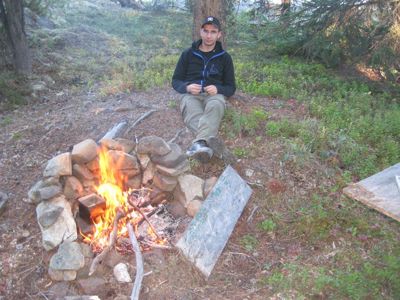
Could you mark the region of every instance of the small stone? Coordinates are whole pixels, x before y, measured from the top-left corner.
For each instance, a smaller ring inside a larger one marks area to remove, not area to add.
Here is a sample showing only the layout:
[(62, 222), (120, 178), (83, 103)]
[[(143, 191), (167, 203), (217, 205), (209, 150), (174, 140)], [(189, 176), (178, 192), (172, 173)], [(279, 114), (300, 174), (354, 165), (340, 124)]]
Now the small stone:
[(156, 136), (148, 136), (140, 139), (137, 148), (137, 153), (143, 154), (158, 155), (162, 156), (168, 154), (171, 150), (170, 146), (161, 138)]
[(254, 170), (250, 169), (245, 169), (245, 175), (246, 177), (251, 178), (254, 174)]
[(97, 155), (97, 149), (98, 147), (95, 141), (91, 139), (87, 139), (73, 146), (72, 153), (71, 152), (72, 161), (73, 163), (82, 164), (87, 163), (93, 160)]
[(197, 213), (201, 207), (202, 203), (202, 201), (196, 199), (191, 201), (190, 201), (187, 206), (187, 214), (192, 217), (194, 217)]
[(77, 272), (75, 271), (69, 270), (63, 271), (65, 270), (55, 270), (50, 267), (49, 266), (48, 272), (51, 279), (55, 281), (71, 281), (76, 279), (76, 276)]
[(87, 195), (78, 199), (79, 205), (79, 214), (84, 220), (88, 220), (93, 219), (100, 215), (104, 214), (104, 212), (106, 209), (106, 202), (103, 198), (98, 195), (94, 193), (93, 194)]
[(113, 273), (118, 282), (126, 283), (131, 282), (132, 282), (132, 280), (129, 274), (127, 265), (124, 263), (120, 263), (116, 265), (113, 270)]

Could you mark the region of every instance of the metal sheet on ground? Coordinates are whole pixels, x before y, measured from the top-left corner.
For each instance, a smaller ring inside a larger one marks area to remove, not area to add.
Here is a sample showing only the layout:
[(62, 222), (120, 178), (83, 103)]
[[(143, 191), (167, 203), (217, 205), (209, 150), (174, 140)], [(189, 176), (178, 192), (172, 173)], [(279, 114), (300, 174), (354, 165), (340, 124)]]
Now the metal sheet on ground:
[(400, 222), (400, 190), (396, 182), (396, 176), (400, 176), (400, 162), (374, 175), (356, 183), (350, 185), (343, 190), (346, 195), (365, 204), (394, 219)]
[(252, 191), (248, 185), (238, 174), (232, 167), (228, 166), (224, 171), (220, 177), (199, 211), (192, 220), (183, 236), (176, 245), (189, 260), (207, 277), (209, 277), (233, 230), (237, 221), (241, 214), (251, 195)]

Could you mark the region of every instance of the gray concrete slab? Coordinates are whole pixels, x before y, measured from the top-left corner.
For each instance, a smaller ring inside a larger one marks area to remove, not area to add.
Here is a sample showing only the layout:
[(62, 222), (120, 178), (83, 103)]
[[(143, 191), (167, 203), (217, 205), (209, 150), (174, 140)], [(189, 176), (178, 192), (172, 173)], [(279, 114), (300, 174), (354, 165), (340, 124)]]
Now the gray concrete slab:
[(251, 189), (232, 167), (228, 166), (219, 178), (217, 182), (200, 209), (191, 222), (183, 236), (176, 244), (186, 258), (190, 261), (208, 278), (212, 271), (230, 236), (240, 216), (252, 193)]

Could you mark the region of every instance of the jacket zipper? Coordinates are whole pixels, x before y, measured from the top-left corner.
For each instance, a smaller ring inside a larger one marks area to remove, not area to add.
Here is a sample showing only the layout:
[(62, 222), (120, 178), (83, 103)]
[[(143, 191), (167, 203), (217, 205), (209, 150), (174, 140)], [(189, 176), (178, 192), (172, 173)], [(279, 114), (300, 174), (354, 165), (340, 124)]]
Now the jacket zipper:
[(204, 85), (206, 78), (205, 76), (206, 68), (209, 62), (213, 59), (223, 55), (225, 52), (226, 51), (219, 52), (221, 53), (216, 54), (211, 57), (206, 61), (204, 57), (201, 54), (194, 51), (193, 50), (193, 54), (199, 57), (203, 60), (204, 67), (203, 68), (202, 75), (203, 79), (201, 81), (201, 91), (204, 92)]

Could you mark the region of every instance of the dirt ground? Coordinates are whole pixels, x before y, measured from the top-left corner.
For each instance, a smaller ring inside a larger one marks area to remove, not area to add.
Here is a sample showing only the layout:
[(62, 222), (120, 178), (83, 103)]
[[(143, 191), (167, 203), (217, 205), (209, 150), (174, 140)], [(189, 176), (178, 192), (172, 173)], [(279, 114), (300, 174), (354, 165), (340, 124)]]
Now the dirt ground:
[[(55, 155), (69, 150), (75, 144), (88, 138), (97, 140), (116, 124), (125, 119), (131, 124), (150, 109), (158, 109), (151, 116), (145, 119), (133, 130), (128, 131), (124, 137), (131, 139), (154, 134), (169, 141), (184, 126), (177, 108), (170, 105), (171, 101), (177, 101), (180, 97), (171, 89), (166, 87), (148, 92), (136, 92), (100, 98), (94, 94), (85, 93), (72, 95), (66, 89), (53, 94), (43, 95), (41, 99), (31, 104), (3, 114), (1, 118), (12, 120), (0, 131), (1, 156), (0, 165), (1, 175), (0, 190), (8, 194), (9, 198), (5, 210), (0, 217), (1, 242), (0, 246), (1, 266), (0, 293), (4, 299), (53, 299), (67, 295), (84, 295), (83, 289), (75, 282), (53, 283), (47, 273), (49, 260), (53, 252), (46, 252), (41, 245), (41, 233), (37, 224), (34, 206), (25, 202), (29, 188), (40, 179), (45, 163)], [(262, 215), (256, 209), (268, 194), (285, 193), (291, 198), (296, 193), (305, 195), (319, 183), (311, 176), (306, 180), (307, 170), (302, 174), (287, 174), (284, 185), (279, 179), (284, 171), (279, 164), (280, 145), (264, 138), (250, 159), (241, 159), (234, 166), (241, 176), (253, 184), (253, 194), (208, 282), (175, 251), (156, 250), (145, 254), (145, 272), (152, 272), (143, 280), (142, 299), (264, 299), (269, 293), (267, 288), (259, 285), (258, 280), (265, 272), (262, 267), (265, 262), (279, 265), (286, 256), (285, 252), (295, 253), (301, 250), (297, 240), (269, 243), (274, 237), (263, 237), (265, 245), (253, 253), (247, 252), (239, 242), (239, 238), (253, 229)], [(239, 92), (230, 100), (229, 105), (244, 110), (261, 106), (269, 112), (273, 119), (283, 115), (296, 118), (306, 115), (305, 109), (294, 101), (284, 104), (277, 100), (257, 98)], [(132, 284), (117, 284), (112, 277), (112, 270), (107, 268), (99, 272), (106, 282), (93, 293), (103, 299), (113, 299), (118, 295), (129, 295)], [(214, 158), (208, 165), (195, 165), (191, 172), (203, 178), (221, 174), (225, 167), (222, 161)], [(234, 139), (224, 137), (229, 148), (241, 147), (255, 142), (253, 136)], [(176, 141), (185, 149), (190, 143), (192, 136), (190, 132), (184, 131)], [(251, 177), (246, 177), (246, 168), (255, 172)], [(134, 266), (134, 257), (126, 258)]]
[[(47, 273), (49, 261), (54, 251), (46, 252), (41, 245), (41, 234), (36, 219), (35, 206), (26, 202), (28, 190), (41, 178), (44, 167), (48, 160), (58, 154), (70, 150), (72, 146), (88, 138), (98, 140), (117, 123), (127, 120), (130, 126), (142, 115), (152, 109), (158, 110), (125, 134), (124, 138), (133, 139), (154, 134), (168, 140), (184, 127), (177, 104), (179, 97), (169, 86), (145, 92), (135, 92), (101, 96), (95, 86), (89, 91), (74, 92), (70, 86), (57, 85), (51, 89), (40, 92), (28, 105), (19, 107), (13, 111), (0, 112), (0, 191), (7, 194), (9, 198), (0, 217), (0, 299), (62, 299), (67, 295), (96, 295), (103, 299), (125, 299), (131, 292), (132, 284), (119, 284), (113, 277), (111, 267), (104, 266), (95, 277), (101, 279), (101, 285), (94, 279), (85, 291), (77, 280), (70, 282), (53, 282)], [(262, 127), (251, 135), (229, 136), (228, 123), (222, 123), (221, 135), (229, 149), (251, 149), (233, 166), (252, 187), (253, 193), (233, 233), (208, 281), (175, 250), (154, 250), (144, 254), (146, 275), (142, 287), (140, 299), (281, 299), (281, 295), (270, 290), (263, 280), (275, 267), (302, 257), (305, 264), (321, 258), (320, 254), (332, 250), (325, 245), (317, 247), (309, 245), (307, 240), (291, 232), (267, 233), (257, 230), (257, 225), (272, 213), (268, 203), (280, 212), (282, 219), (296, 215), (291, 212), (292, 199), (307, 201), (314, 190), (321, 186), (333, 186), (335, 171), (315, 160), (309, 161), (300, 167), (281, 162), (286, 149), (277, 139), (267, 138)], [(306, 108), (295, 100), (283, 101), (247, 95), (238, 91), (229, 101), (228, 106), (247, 113), (253, 107), (261, 107), (268, 112), (269, 119), (279, 119), (283, 116), (299, 120), (308, 116)], [(215, 159), (204, 165), (194, 164), (191, 173), (203, 178), (220, 175), (226, 167), (222, 161)], [(188, 147), (193, 137), (190, 132), (184, 131), (176, 141), (184, 150)], [(244, 235), (250, 235), (257, 240), (257, 246), (248, 248), (242, 243)], [(134, 256), (121, 258), (132, 266), (130, 272), (134, 275)], [(287, 219), (288, 225), (295, 220)], [(297, 298), (294, 290), (292, 298)]]

